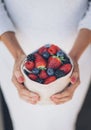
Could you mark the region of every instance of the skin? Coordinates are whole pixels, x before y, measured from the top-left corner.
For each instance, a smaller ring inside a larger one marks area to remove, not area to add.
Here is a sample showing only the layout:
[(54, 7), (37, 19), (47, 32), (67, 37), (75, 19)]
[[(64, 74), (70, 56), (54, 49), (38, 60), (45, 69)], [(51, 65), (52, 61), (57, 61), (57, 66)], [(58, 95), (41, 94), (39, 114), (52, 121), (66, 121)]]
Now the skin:
[(35, 93), (28, 90), (22, 83), (24, 82), (24, 78), (20, 70), (20, 66), (22, 62), (26, 55), (20, 46), (15, 36), (15, 33), (13, 32), (7, 32), (1, 35), (1, 39), (13, 57), (14, 59), (14, 65), (13, 70), (12, 79), (11, 79), (13, 83), (17, 89), (18, 93), (20, 98), (32, 104), (36, 104), (39, 99), (39, 95)]
[(80, 83), (80, 79), (79, 66), (78, 62), (81, 56), (87, 47), (91, 42), (91, 31), (87, 29), (81, 29), (79, 32), (79, 33), (73, 46), (70, 52), (69, 53), (69, 54), (73, 61), (74, 67), (73, 73), (72, 74), (70, 78), (70, 81), (71, 83), (69, 88), (67, 85), (66, 89), (65, 89), (61, 92), (58, 93), (51, 96), (51, 100), (56, 104), (61, 104), (66, 102), (72, 99), (73, 96), (76, 89), (79, 85)]
[[(15, 86), (17, 89), (19, 95), (21, 99), (22, 99), (28, 102), (28, 103), (35, 104), (40, 100), (40, 96), (38, 94), (28, 90), (23, 84), (24, 80), (24, 78), (20, 70), (20, 66), (22, 62), (26, 55), (20, 46), (15, 36), (15, 33), (13, 32), (5, 32), (5, 33), (0, 36), (2, 37), (0, 37), (3, 42), (13, 57), (14, 59), (14, 64), (12, 77), (12, 81)], [(76, 89), (79, 85), (80, 83), (79, 68), (78, 61), (81, 56), (91, 41), (91, 31), (87, 29), (81, 29), (71, 50), (69, 53), (69, 54), (73, 61), (74, 65), (74, 69), (72, 74), (70, 78), (70, 83), (71, 81), (70, 87), (65, 87), (67, 88), (63, 91), (53, 95), (49, 98), (56, 104), (61, 104), (66, 102), (72, 99), (74, 93)]]

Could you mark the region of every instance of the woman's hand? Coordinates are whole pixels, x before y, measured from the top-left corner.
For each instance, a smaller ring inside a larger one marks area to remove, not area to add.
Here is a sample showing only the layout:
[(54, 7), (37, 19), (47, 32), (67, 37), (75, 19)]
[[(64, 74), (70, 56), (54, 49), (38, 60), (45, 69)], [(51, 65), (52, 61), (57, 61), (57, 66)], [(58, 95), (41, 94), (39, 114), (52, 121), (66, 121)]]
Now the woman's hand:
[(32, 104), (36, 104), (39, 100), (40, 98), (38, 94), (30, 91), (24, 86), (24, 77), (21, 72), (20, 69), (21, 64), (25, 57), (24, 53), (23, 56), (22, 54), (19, 58), (18, 57), (15, 61), (13, 72), (12, 81), (16, 87), (18, 91), (18, 93), (20, 97), (21, 98), (26, 101)]
[(70, 85), (66, 87), (63, 91), (55, 94), (50, 97), (52, 101), (56, 104), (61, 104), (66, 102), (72, 99), (74, 93), (76, 89), (80, 83), (79, 71), (79, 67), (77, 61), (73, 59), (73, 61), (74, 67), (73, 72), (70, 78)]
[(9, 51), (12, 55), (15, 60), (15, 62), (13, 72), (12, 81), (16, 87), (18, 91), (20, 97), (26, 101), (30, 103), (35, 104), (39, 101), (39, 95), (35, 93), (28, 90), (24, 85), (24, 78), (20, 70), (20, 67), (22, 62), (26, 55), (25, 54), (17, 40), (14, 32), (8, 31), (10, 32), (6, 32), (1, 35), (1, 37), (0, 37), (3, 42)]
[(78, 61), (83, 53), (85, 51), (89, 44), (91, 40), (91, 31), (87, 29), (83, 28), (85, 29), (81, 29), (78, 34), (73, 46), (71, 49), (69, 54), (73, 61), (74, 65), (74, 69), (71, 77), (70, 78), (70, 86), (67, 86), (63, 91), (53, 95), (52, 97), (51, 95), (51, 99), (54, 103), (59, 104), (64, 103), (72, 99), (74, 93), (76, 89), (79, 85), (80, 83), (79, 70)]

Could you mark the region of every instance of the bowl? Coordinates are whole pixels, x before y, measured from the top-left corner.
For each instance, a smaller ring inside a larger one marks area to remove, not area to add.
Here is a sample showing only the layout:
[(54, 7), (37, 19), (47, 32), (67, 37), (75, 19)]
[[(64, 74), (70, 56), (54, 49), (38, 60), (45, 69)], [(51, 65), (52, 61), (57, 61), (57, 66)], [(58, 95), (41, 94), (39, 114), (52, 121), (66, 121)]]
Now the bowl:
[[(69, 55), (67, 55), (61, 48), (54, 44), (48, 44), (43, 46), (34, 52), (27, 55), (23, 62), (22, 61), (21, 68), (21, 72), (23, 73), (25, 80), (24, 85), (25, 83), (26, 88), (30, 90), (31, 91), (38, 93), (40, 96), (40, 100), (37, 104), (43, 105), (54, 104), (52, 100), (49, 98), (54, 94), (63, 91), (63, 89), (65, 89), (70, 82), (70, 77), (72, 73), (73, 69), (73, 64), (72, 60)], [(48, 53), (45, 53), (46, 52)]]

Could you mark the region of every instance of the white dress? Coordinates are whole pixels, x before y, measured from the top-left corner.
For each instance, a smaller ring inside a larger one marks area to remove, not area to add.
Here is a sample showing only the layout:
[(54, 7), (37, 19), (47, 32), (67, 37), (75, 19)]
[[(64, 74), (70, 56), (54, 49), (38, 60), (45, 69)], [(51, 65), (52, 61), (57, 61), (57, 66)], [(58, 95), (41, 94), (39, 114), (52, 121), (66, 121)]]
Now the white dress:
[[(0, 0), (0, 35), (8, 31), (16, 31), (16, 36), (20, 44), (26, 53), (27, 54), (33, 51), (42, 45), (49, 43), (55, 43), (68, 53), (73, 45), (77, 35), (78, 31), (82, 28), (86, 28), (91, 29), (91, 6), (88, 0), (32, 0), (4, 0), (5, 8), (4, 7)], [(11, 55), (2, 42), (0, 44), (0, 82), (3, 93), (10, 112), (14, 127), (14, 130), (75, 130), (75, 123), (77, 115), (81, 107), (85, 97), (88, 87), (91, 76), (91, 46), (88, 47), (82, 56), (79, 61), (80, 71), (81, 83), (75, 92), (72, 100), (62, 105), (58, 105), (52, 106), (53, 105), (44, 106), (28, 104), (19, 98), (17, 91), (15, 87), (11, 81), (13, 65), (14, 63), (13, 59)]]

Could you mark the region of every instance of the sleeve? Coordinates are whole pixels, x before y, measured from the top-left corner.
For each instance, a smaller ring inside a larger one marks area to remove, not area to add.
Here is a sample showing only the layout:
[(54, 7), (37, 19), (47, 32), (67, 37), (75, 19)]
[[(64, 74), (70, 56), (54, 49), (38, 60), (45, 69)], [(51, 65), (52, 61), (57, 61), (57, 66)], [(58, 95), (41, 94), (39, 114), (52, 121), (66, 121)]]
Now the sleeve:
[[(89, 1), (88, 6), (86, 13), (83, 18), (80, 22), (78, 28), (79, 31), (80, 29), (85, 28), (91, 30), (91, 2), (90, 3)], [(91, 0), (89, 0), (90, 2)]]
[(12, 31), (15, 32), (15, 28), (9, 16), (8, 15), (7, 11), (6, 10), (3, 2), (1, 1), (3, 0), (0, 0), (0, 35), (1, 35), (6, 32), (8, 31)]

